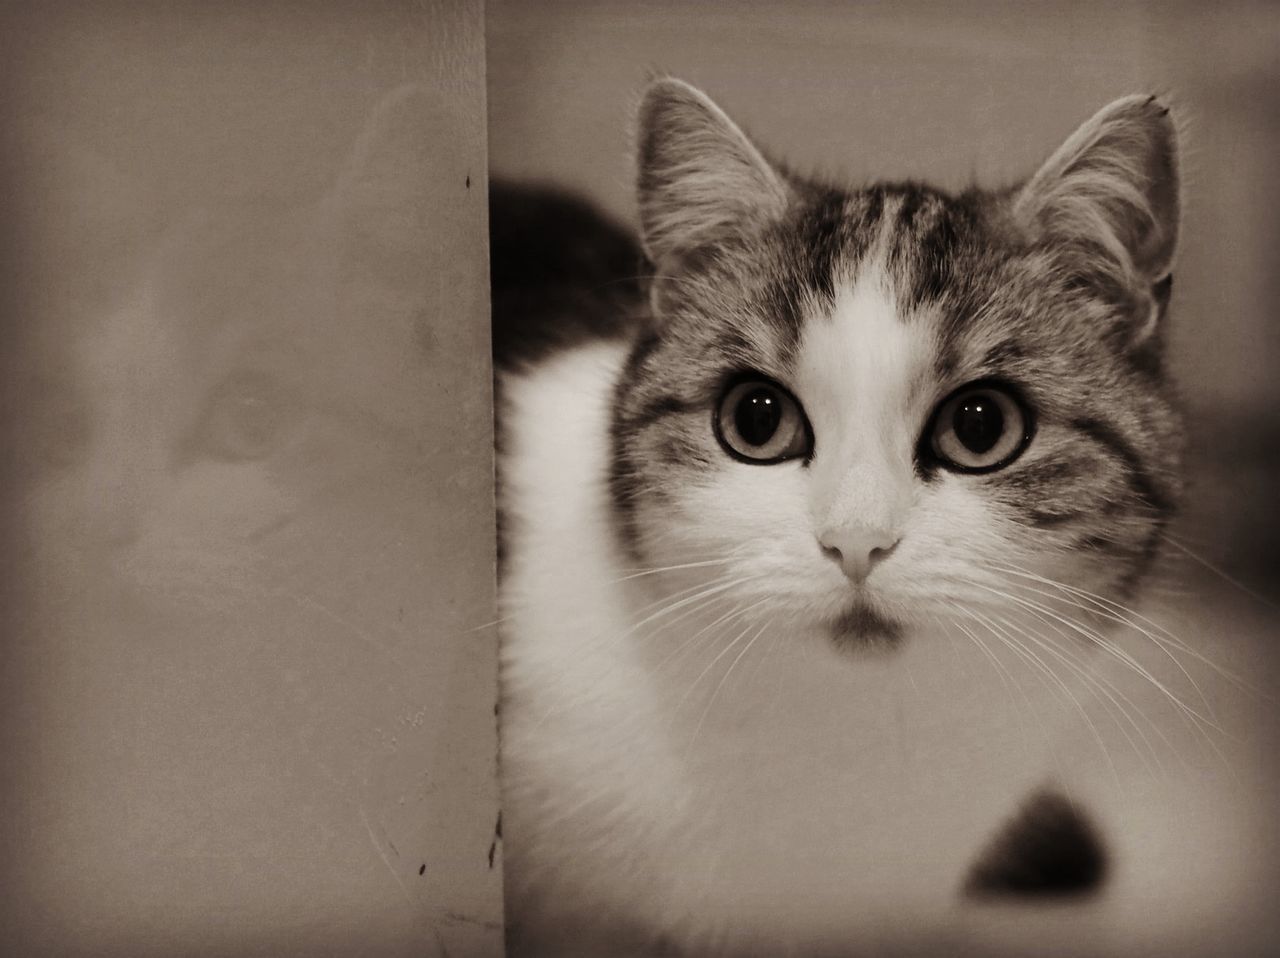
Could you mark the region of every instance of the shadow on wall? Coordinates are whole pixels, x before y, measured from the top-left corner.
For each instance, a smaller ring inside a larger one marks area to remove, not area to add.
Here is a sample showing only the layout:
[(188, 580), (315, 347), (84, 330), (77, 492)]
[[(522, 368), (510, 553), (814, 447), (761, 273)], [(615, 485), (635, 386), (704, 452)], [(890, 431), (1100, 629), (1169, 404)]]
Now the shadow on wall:
[(4, 516), (2, 749), (6, 758), (4, 952), (28, 954), (408, 954), (501, 952), (500, 883), (489, 859), (496, 813), (493, 635), (473, 628), (494, 618), (491, 418), (487, 320), (481, 23), (476, 9), (440, 2), (367, 11), (175, 8), (136, 19), (125, 6), (8, 15), (4, 33), (25, 43), (7, 62), (3, 188), (17, 203), (5, 208)]

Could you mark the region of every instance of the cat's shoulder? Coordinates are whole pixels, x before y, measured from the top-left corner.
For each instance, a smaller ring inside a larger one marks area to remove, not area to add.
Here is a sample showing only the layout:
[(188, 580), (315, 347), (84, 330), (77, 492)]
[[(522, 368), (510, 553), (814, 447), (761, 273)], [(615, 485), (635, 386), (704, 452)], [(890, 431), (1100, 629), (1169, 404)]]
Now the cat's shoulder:
[(620, 338), (587, 341), (545, 357), (543, 361), (498, 372), (500, 463), (509, 466), (514, 461), (546, 461), (549, 468), (559, 471), (581, 457), (591, 457), (593, 473), (604, 466), (596, 461), (607, 452), (610, 400), (630, 349), (629, 341)]

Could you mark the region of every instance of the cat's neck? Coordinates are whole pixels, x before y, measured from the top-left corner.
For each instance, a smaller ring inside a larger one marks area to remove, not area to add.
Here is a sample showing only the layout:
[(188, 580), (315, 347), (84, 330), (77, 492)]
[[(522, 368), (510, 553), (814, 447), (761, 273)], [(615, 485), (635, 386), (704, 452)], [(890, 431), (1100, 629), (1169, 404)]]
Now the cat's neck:
[[(850, 861), (876, 861), (859, 899), (899, 909), (904, 900), (947, 901), (952, 880), (1006, 811), (1007, 795), (1023, 793), (1045, 773), (1044, 738), (1062, 717), (1032, 683), (1015, 692), (984, 650), (942, 632), (914, 633), (893, 653), (850, 657), (815, 635), (801, 635), (780, 617), (745, 616), (736, 627), (716, 621), (724, 607), (655, 616), (671, 588), (631, 568), (617, 540), (608, 489), (610, 400), (627, 351), (622, 345), (582, 348), (503, 385), (509, 445), (504, 455), (503, 497), (510, 524), (504, 590), (506, 626), (522, 641), (504, 643), (504, 779), (512, 812), (511, 848), (555, 864), (558, 887), (576, 896), (599, 896), (602, 909), (644, 896), (645, 875), (686, 875), (690, 887), (664, 886), (662, 908), (679, 910), (672, 896), (691, 895), (733, 924), (753, 910), (778, 922), (770, 907), (780, 875), (804, 874), (813, 880), (812, 897), (850, 896)], [(621, 856), (651, 863), (634, 871), (635, 887), (601, 889), (596, 878)], [(715, 900), (729, 873), (759, 875), (733, 894), (758, 898), (753, 906)], [(693, 875), (683, 865), (689, 846), (706, 850), (708, 873)], [(940, 866), (922, 874), (912, 855), (925, 856)], [(903, 822), (936, 822), (936, 832), (914, 827), (905, 835)], [(857, 829), (832, 829), (831, 822), (858, 820)], [(902, 815), (903, 803), (920, 805), (918, 814)]]

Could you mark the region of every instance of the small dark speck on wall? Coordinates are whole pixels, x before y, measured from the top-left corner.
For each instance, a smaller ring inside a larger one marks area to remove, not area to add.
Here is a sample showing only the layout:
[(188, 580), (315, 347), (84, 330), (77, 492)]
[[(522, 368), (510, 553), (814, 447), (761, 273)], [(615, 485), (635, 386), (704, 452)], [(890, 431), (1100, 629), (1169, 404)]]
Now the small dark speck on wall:
[(424, 862), (420, 867), (418, 874), (421, 876), (425, 874), (426, 866)]
[(465, 185), (468, 190), (471, 184), (470, 176), (468, 174), (465, 179)]
[(501, 812), (499, 812), (495, 825), (494, 836), (488, 851), (487, 858), (489, 870), (493, 868), (495, 859), (497, 845), (502, 836), (501, 825), (502, 821)]

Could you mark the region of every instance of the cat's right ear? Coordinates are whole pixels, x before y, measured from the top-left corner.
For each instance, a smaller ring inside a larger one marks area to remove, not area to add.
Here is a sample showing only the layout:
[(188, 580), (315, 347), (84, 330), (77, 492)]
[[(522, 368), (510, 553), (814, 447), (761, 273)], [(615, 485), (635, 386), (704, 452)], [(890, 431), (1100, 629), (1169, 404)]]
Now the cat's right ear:
[(1153, 331), (1167, 293), (1179, 233), (1180, 197), (1177, 133), (1168, 109), (1154, 96), (1134, 95), (1112, 102), (1079, 127), (1016, 195), (1013, 213), (1032, 234), (1054, 237), (1068, 244), (1083, 242), (1100, 251), (1133, 290), (1154, 296), (1150, 317), (1134, 338), (1142, 341)]
[(687, 252), (714, 241), (718, 235), (779, 217), (789, 202), (790, 188), (780, 173), (776, 171), (736, 124), (713, 101), (695, 87), (674, 78), (662, 78), (647, 88), (640, 106), (638, 140), (638, 194), (642, 239), (647, 255), (658, 268)]

